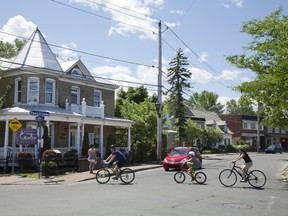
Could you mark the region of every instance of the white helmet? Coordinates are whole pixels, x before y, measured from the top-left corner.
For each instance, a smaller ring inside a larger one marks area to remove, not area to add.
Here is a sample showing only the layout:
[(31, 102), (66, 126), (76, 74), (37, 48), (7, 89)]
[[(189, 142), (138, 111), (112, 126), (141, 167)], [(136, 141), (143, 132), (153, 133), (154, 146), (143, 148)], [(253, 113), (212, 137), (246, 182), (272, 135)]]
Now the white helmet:
[(189, 154), (191, 156), (195, 156), (195, 152), (194, 151), (190, 151)]

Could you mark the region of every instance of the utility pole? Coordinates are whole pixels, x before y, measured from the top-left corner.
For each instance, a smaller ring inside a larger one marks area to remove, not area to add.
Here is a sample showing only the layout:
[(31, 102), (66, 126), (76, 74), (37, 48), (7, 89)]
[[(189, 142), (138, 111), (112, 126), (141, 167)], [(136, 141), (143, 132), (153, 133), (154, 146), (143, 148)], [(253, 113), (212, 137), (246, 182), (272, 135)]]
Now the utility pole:
[(158, 99), (156, 104), (157, 114), (158, 112), (157, 125), (157, 161), (160, 162), (161, 162), (162, 156), (161, 157), (162, 147), (162, 40), (161, 33), (162, 35), (161, 24), (161, 19), (158, 24), (158, 38), (159, 42), (158, 53)]

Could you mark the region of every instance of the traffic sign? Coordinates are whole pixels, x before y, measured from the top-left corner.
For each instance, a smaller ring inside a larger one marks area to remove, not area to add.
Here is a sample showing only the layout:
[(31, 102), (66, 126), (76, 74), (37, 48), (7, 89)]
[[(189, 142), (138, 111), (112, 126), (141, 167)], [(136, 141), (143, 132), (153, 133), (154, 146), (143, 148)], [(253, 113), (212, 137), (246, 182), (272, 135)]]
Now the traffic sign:
[(44, 116), (48, 116), (51, 114), (48, 112), (43, 111), (31, 110), (30, 113), (31, 115)]
[(22, 124), (17, 120), (19, 119), (15, 118), (14, 119), (10, 121), (9, 126), (11, 130), (15, 133), (22, 127)]

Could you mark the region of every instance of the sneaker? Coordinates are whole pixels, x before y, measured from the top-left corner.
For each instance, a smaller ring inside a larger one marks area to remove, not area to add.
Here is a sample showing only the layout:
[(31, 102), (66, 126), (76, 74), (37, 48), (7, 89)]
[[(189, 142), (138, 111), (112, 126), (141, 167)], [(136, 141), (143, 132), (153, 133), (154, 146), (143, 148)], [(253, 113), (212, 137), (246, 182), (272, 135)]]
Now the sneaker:
[(196, 178), (192, 177), (191, 181), (192, 183), (195, 179)]
[(239, 181), (245, 183), (247, 180), (246, 179), (243, 179)]
[(111, 178), (114, 180), (118, 180), (118, 178), (116, 177)]
[(93, 174), (93, 171), (90, 171), (91, 174)]

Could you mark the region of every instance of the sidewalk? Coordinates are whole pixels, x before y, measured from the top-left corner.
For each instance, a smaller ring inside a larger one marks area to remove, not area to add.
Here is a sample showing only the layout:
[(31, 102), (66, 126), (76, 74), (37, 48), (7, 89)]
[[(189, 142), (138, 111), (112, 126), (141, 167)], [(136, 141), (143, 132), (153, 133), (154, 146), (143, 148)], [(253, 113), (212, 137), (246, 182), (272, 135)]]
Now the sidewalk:
[[(94, 174), (90, 174), (89, 171), (83, 172), (73, 173), (64, 175), (49, 177), (50, 178), (41, 177), (40, 179), (36, 179), (27, 177), (23, 177), (14, 175), (1, 175), (0, 173), (0, 185), (49, 185), (66, 184), (70, 184), (85, 181), (94, 179), (96, 182), (95, 178), (95, 174), (98, 170), (94, 170)], [(145, 170), (158, 168), (162, 167), (162, 164), (139, 164), (141, 165), (132, 166), (128, 167), (130, 168), (136, 172)]]

